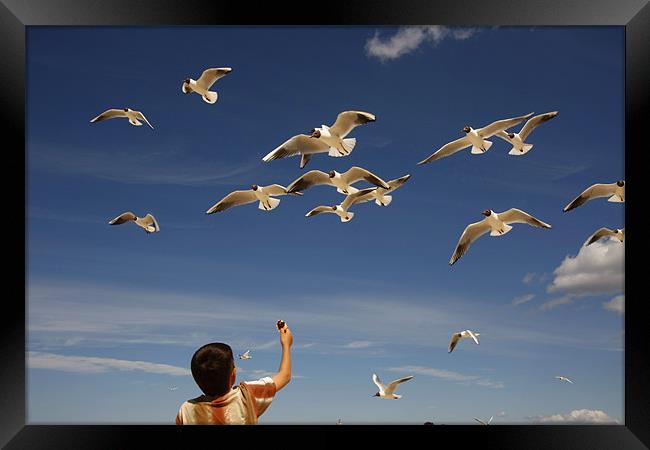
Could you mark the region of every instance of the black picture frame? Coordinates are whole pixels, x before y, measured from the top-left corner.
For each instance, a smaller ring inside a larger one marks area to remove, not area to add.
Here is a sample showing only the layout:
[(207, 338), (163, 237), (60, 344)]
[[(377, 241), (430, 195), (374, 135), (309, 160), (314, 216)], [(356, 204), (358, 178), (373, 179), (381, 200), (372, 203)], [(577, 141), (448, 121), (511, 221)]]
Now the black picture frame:
[[(15, 157), (5, 174), (10, 173), (19, 178), (23, 172), (23, 186), (26, 190), (26, 155), (16, 151), (25, 140), (26, 26), (155, 26), (182, 25), (414, 25), (432, 24), (464, 26), (535, 25), (625, 26), (625, 148), (625, 173), (630, 201), (625, 209), (628, 242), (625, 269), (630, 275), (631, 263), (640, 251), (635, 236), (635, 216), (638, 212), (640, 155), (646, 152), (643, 138), (646, 131), (643, 121), (648, 118), (648, 86), (650, 71), (647, 58), (650, 53), (650, 7), (647, 0), (587, 0), (573, 1), (559, 0), (516, 2), (505, 0), (464, 1), (395, 0), (380, 2), (369, 0), (329, 1), (325, 4), (183, 0), (113, 0), (109, 2), (61, 0), (0, 0), (0, 49), (2, 65), (0, 72), (1, 112), (4, 135), (13, 137), (18, 146), (5, 147), (5, 155), (12, 152)], [(219, 443), (215, 439), (241, 439), (244, 446), (253, 440), (277, 439), (279, 434), (286, 444), (299, 448), (312, 441), (297, 441), (296, 432), (313, 440), (317, 426), (225, 427), (218, 428), (162, 426), (62, 426), (26, 425), (25, 306), (20, 297), (7, 288), (0, 320), (0, 345), (2, 357), (0, 407), (0, 444), (10, 448), (129, 448), (135, 446), (136, 438), (146, 438), (148, 448), (158, 444), (188, 446), (188, 440)], [(625, 425), (555, 426), (518, 425), (493, 427), (453, 426), (395, 428), (394, 433), (379, 431), (373, 426), (335, 427), (320, 430), (327, 443), (328, 431), (342, 438), (361, 433), (366, 443), (395, 441), (403, 444), (420, 437), (434, 444), (448, 438), (455, 447), (472, 442), (487, 448), (562, 449), (640, 449), (650, 447), (650, 409), (648, 357), (649, 349), (641, 298), (631, 296), (626, 305), (625, 324)], [(21, 200), (14, 194), (14, 211), (23, 209), (26, 227), (26, 194)], [(625, 280), (626, 291), (639, 282), (633, 274)], [(26, 281), (27, 244), (25, 232), (23, 276)], [(432, 433), (436, 435), (410, 437), (413, 433)], [(13, 194), (15, 187), (5, 187), (5, 193)], [(27, 285), (25, 281), (23, 300), (27, 299)]]

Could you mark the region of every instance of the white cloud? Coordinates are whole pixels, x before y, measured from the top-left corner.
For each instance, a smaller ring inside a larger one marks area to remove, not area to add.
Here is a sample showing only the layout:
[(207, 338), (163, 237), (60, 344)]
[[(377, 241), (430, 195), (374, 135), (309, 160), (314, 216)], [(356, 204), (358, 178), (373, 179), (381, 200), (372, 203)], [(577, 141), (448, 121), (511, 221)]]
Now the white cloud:
[(625, 308), (625, 295), (618, 295), (609, 301), (603, 303), (603, 309), (614, 312), (620, 314), (624, 314)]
[(535, 296), (534, 294), (526, 294), (521, 296), (514, 298), (511, 305), (515, 306), (519, 306), (518, 305), (526, 303), (532, 300)]
[(373, 343), (369, 341), (353, 341), (343, 346), (346, 348), (357, 349), (370, 347)]
[(592, 423), (619, 423), (617, 420), (610, 417), (604, 412), (600, 410), (579, 409), (581, 410), (574, 410), (567, 414), (556, 414), (548, 416), (538, 416), (532, 419), (540, 423), (581, 423), (585, 424)]
[(534, 273), (528, 273), (523, 277), (522, 282), (526, 284), (529, 284), (533, 282), (536, 276), (536, 274)]
[(190, 375), (190, 371), (186, 368), (163, 364), (140, 361), (123, 360), (110, 358), (81, 356), (72, 356), (29, 351), (27, 354), (27, 366), (31, 369), (44, 369), (80, 373), (102, 373), (112, 371), (141, 371), (149, 373), (160, 374), (175, 376), (185, 376)]
[(507, 416), (507, 413), (504, 411), (500, 411), (495, 414), (496, 417), (503, 417)]
[(560, 297), (546, 302), (541, 305), (539, 309), (543, 311), (549, 310), (561, 305), (571, 304), (574, 300), (573, 296), (568, 295), (566, 296)]
[(418, 366), (402, 366), (398, 367), (391, 367), (386, 370), (405, 374), (417, 374), (458, 382), (462, 384), (472, 384), (480, 386), (500, 389), (504, 387), (503, 382), (493, 382), (475, 375), (467, 375), (456, 372), (440, 369)]
[(610, 241), (605, 243), (597, 242), (589, 246), (583, 246), (575, 257), (567, 256), (561, 264), (554, 271), (554, 279), (547, 289), (549, 293), (559, 292), (575, 296), (610, 294), (624, 291), (624, 245), (619, 242)]
[(449, 38), (456, 40), (464, 40), (469, 38), (478, 31), (472, 28), (464, 29), (452, 29), (444, 26), (434, 25), (432, 26), (423, 26), (401, 27), (396, 33), (387, 39), (381, 39), (378, 32), (371, 38), (367, 40), (365, 47), (368, 56), (379, 58), (383, 62), (398, 58), (415, 50), (426, 41), (436, 45), (444, 39)]

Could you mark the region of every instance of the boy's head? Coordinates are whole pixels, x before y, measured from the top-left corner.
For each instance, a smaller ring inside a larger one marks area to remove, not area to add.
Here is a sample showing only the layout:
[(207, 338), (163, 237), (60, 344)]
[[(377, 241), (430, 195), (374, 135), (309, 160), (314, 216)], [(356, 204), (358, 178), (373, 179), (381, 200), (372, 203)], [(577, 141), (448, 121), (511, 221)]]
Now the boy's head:
[(203, 346), (196, 351), (193, 356), (191, 362), (191, 372), (195, 381), (201, 390), (208, 396), (219, 396), (224, 394), (231, 388), (234, 383), (236, 375), (232, 350), (229, 345), (222, 343), (211, 343)]

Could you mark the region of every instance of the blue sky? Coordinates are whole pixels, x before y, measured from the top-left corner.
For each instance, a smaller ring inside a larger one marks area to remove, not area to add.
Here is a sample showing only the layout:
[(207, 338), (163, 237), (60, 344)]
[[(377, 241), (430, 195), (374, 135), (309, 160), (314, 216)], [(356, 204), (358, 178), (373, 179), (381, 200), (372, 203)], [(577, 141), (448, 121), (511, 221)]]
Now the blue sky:
[[(494, 423), (623, 421), (624, 245), (613, 241), (580, 248), (598, 227), (623, 228), (625, 205), (596, 200), (566, 214), (561, 209), (588, 185), (624, 179), (624, 33), (621, 27), (480, 28), (476, 29), (339, 27), (28, 28), (27, 183), (28, 419), (29, 423), (171, 423), (182, 401), (200, 394), (188, 371), (193, 350), (210, 341), (228, 342), (238, 354), (250, 348), (253, 360), (237, 362), (242, 379), (254, 379), (278, 369), (280, 352), (274, 321), (284, 319), (295, 332), (294, 377), (262, 418), (266, 423), (424, 423), (468, 423), (495, 415)], [(263, 164), (261, 157), (292, 136), (332, 122), (345, 109), (375, 113), (378, 121), (353, 130), (358, 144), (348, 158), (315, 155), (305, 170), (344, 170), (358, 164), (387, 180), (412, 174), (385, 209), (369, 203), (354, 207), (355, 219), (345, 225), (334, 215), (303, 217), (312, 207), (339, 203), (343, 198), (331, 187), (313, 187), (302, 197), (282, 197), (279, 208), (265, 213), (252, 204), (208, 216), (203, 212), (232, 190), (274, 183), (286, 185), (302, 174), (297, 156)], [(560, 115), (535, 130), (527, 140), (536, 145), (525, 157), (508, 156), (510, 146), (497, 137), (486, 155), (470, 155), (467, 150), (423, 166), (415, 164), (460, 135), (464, 125), (479, 127), (501, 118), (556, 110)], [(519, 225), (502, 238), (482, 237), (452, 268), (447, 263), (466, 224), (480, 220), (483, 209), (501, 210), (521, 208), (553, 226), (550, 231)], [(220, 97), (214, 106), (180, 92), (183, 78), (199, 76), (206, 67), (233, 67), (233, 72), (213, 85)], [(162, 231), (149, 236), (135, 226), (110, 227), (106, 222), (124, 211), (155, 214)], [(140, 109), (156, 128), (132, 127), (122, 119), (90, 124), (90, 118), (111, 107)], [(399, 402), (374, 399), (373, 372), (385, 381), (412, 374), (415, 378), (402, 386)], [(446, 349), (451, 333), (469, 328), (482, 334), (480, 347), (464, 340), (450, 356)], [(573, 386), (553, 379), (562, 374), (575, 380)], [(103, 407), (88, 410), (88, 397)]]

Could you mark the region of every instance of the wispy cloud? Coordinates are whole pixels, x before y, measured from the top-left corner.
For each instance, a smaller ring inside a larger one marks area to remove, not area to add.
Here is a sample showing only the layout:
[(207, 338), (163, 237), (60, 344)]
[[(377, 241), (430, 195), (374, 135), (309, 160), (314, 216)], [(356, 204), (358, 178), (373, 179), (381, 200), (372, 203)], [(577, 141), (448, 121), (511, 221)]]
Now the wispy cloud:
[(535, 296), (535, 294), (524, 294), (526, 295), (519, 296), (514, 299), (513, 298), (512, 304), (513, 306), (517, 306), (528, 302), (532, 300)]
[(102, 373), (112, 371), (140, 371), (149, 373), (176, 376), (186, 376), (191, 374), (188, 369), (171, 365), (141, 361), (134, 361), (100, 357), (78, 356), (72, 356), (48, 353), (28, 351), (27, 354), (27, 366), (31, 369), (41, 369), (54, 370), (78, 373)]
[(175, 147), (170, 144), (168, 148), (151, 151), (130, 148), (105, 150), (98, 148), (90, 148), (81, 150), (50, 148), (50, 146), (34, 145), (29, 150), (29, 163), (32, 170), (87, 176), (124, 184), (151, 185), (159, 184), (166, 185), (198, 186), (238, 184), (240, 176), (259, 167), (259, 160), (251, 158), (248, 162), (235, 164), (223, 161), (211, 160), (207, 161), (183, 150), (181, 146)]
[(372, 346), (373, 343), (369, 341), (353, 341), (344, 345), (344, 348), (357, 349), (367, 348), (371, 346)]
[(494, 382), (476, 375), (468, 375), (442, 369), (418, 366), (407, 366), (393, 367), (388, 368), (387, 370), (393, 372), (397, 372), (405, 374), (415, 374), (428, 376), (456, 382), (463, 384), (469, 384), (498, 389), (503, 388), (504, 384), (501, 382)]
[(579, 410), (574, 410), (566, 414), (556, 414), (545, 416), (539, 416), (531, 417), (532, 420), (539, 423), (550, 423), (559, 424), (564, 423), (577, 424), (575, 423), (588, 424), (619, 423), (618, 420), (614, 419), (609, 416), (602, 410), (597, 410), (581, 409)]
[[(417, 299), (402, 298), (398, 309), (393, 299), (351, 297), (347, 295), (330, 296), (327, 303), (317, 297), (309, 298), (300, 304), (270, 307), (268, 301), (254, 301), (246, 298), (194, 293), (59, 281), (37, 281), (32, 278), (27, 288), (29, 350), (54, 352), (61, 348), (110, 348), (144, 344), (196, 348), (215, 339), (215, 323), (219, 328), (219, 339), (228, 343), (237, 351), (273, 351), (279, 346), (273, 320), (283, 316), (297, 334), (302, 329), (310, 329), (309, 341), (297, 346), (302, 351), (324, 354), (335, 354), (365, 347), (368, 351), (389, 353), (397, 346), (421, 346), (446, 348), (450, 334), (460, 322), (480, 323), (492, 338), (503, 340), (515, 347), (535, 343), (582, 348), (602, 348), (611, 344), (599, 335), (561, 336), (541, 324), (539, 330), (530, 325), (524, 327), (501, 316), (473, 315), (470, 301), (454, 299), (434, 305)], [(485, 351), (505, 351), (503, 346)]]
[(559, 306), (573, 303), (575, 297), (571, 295), (564, 296), (547, 301), (540, 305), (539, 310), (543, 311), (547, 311), (555, 308)]
[(618, 314), (624, 314), (625, 310), (625, 295), (619, 295), (608, 301), (603, 303), (603, 309), (614, 312)]
[(377, 58), (384, 62), (398, 58), (414, 51), (424, 43), (428, 42), (435, 46), (445, 39), (460, 40), (465, 40), (473, 36), (479, 30), (472, 28), (451, 28), (444, 26), (435, 25), (431, 26), (418, 26), (402, 27), (393, 35), (383, 40), (377, 30), (374, 36), (366, 41), (365, 49), (368, 56)]
[(536, 276), (536, 273), (528, 273), (523, 277), (522, 282), (525, 284), (531, 284), (534, 280)]

